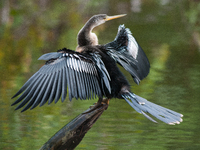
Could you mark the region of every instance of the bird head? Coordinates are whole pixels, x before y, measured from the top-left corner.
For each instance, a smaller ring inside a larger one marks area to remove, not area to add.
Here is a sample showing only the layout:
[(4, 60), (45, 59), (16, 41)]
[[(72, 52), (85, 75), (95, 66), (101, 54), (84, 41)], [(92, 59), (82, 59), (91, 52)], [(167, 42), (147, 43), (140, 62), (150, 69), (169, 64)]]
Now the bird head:
[(94, 27), (98, 26), (106, 22), (107, 21), (119, 18), (125, 16), (126, 14), (117, 15), (111, 16), (109, 16), (105, 14), (97, 14), (99, 15), (95, 15), (92, 17), (90, 18), (92, 19), (88, 20), (92, 22)]

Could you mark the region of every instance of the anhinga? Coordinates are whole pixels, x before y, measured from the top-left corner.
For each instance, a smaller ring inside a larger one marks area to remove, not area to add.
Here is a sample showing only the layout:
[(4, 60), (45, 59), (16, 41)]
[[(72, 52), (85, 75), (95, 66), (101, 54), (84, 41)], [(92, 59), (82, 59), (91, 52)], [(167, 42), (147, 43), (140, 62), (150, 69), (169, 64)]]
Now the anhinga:
[(123, 67), (129, 72), (137, 84), (148, 75), (150, 66), (149, 62), (144, 52), (130, 32), (130, 30), (123, 25), (119, 26), (117, 35), (113, 42), (103, 45), (98, 45), (98, 39), (96, 35), (92, 33), (92, 29), (97, 26), (106, 22), (106, 21), (124, 16), (125, 15), (107, 16), (106, 13), (92, 16), (79, 32), (78, 35), (78, 45), (75, 51), (64, 48), (55, 52), (45, 54), (40, 57), (39, 60), (46, 60), (45, 65), (29, 79), (13, 97), (13, 98), (21, 94), (20, 97), (11, 105), (14, 105), (22, 101), (17, 107), (16, 110), (26, 105), (22, 111), (28, 110), (28, 108), (32, 109), (39, 105), (42, 106), (48, 101), (48, 105), (55, 99), (55, 103), (61, 98), (63, 102), (67, 95), (67, 86), (68, 88), (68, 94), (70, 101), (74, 98), (78, 99), (90, 99), (97, 95), (99, 98), (97, 104), (104, 102), (108, 103), (111, 98), (125, 99), (127, 103), (137, 111), (152, 121), (157, 122), (145, 113), (148, 113), (154, 116), (160, 120), (168, 124), (179, 124), (182, 120), (181, 118), (183, 115), (173, 111), (150, 102), (143, 98), (131, 92), (129, 84), (125, 77), (118, 68), (116, 62)]

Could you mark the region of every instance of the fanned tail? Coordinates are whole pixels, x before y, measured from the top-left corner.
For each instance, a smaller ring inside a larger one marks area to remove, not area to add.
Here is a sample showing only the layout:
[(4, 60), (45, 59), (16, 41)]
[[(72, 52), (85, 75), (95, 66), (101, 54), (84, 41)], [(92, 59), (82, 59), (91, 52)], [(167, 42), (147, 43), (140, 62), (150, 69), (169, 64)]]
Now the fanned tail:
[(146, 114), (147, 113), (148, 113), (160, 120), (166, 123), (171, 125), (180, 124), (181, 121), (182, 123), (182, 119), (183, 115), (174, 111), (163, 107), (148, 101), (145, 99), (135, 94), (131, 93), (125, 93), (127, 94), (123, 94), (122, 96), (130, 106), (136, 110), (138, 112), (144, 115), (145, 117), (154, 122), (157, 123), (153, 118)]

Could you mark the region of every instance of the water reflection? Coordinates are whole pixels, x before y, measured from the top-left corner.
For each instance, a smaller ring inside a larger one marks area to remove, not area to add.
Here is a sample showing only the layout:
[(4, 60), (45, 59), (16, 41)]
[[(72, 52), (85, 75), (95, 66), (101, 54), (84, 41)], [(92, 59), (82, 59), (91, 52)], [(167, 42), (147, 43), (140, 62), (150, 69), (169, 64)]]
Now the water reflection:
[[(200, 54), (194, 44), (190, 42), (191, 40), (190, 32), (186, 29), (188, 25), (183, 21), (182, 12), (176, 6), (179, 4), (172, 4), (170, 0), (166, 5), (160, 5), (160, 2), (155, 1), (147, 2), (142, 2), (141, 13), (132, 13), (130, 2), (123, 2), (125, 5), (127, 17), (120, 20), (113, 21), (99, 27), (96, 31), (99, 37), (100, 43), (106, 43), (113, 40), (117, 32), (118, 24), (124, 24), (130, 28), (137, 40), (143, 48), (150, 60), (151, 66), (151, 71), (148, 77), (141, 82), (140, 86), (135, 85), (127, 72), (123, 72), (131, 82), (133, 91), (137, 94), (151, 101), (184, 114), (184, 121), (179, 125), (173, 126), (169, 126), (162, 123), (154, 124), (136, 112), (126, 103), (122, 100), (112, 100), (109, 107), (91, 129), (77, 148), (78, 149), (199, 149), (200, 122), (198, 118), (200, 111), (199, 107), (200, 89)], [(14, 101), (10, 99), (14, 94), (33, 73), (37, 71), (39, 67), (44, 64), (36, 59), (43, 53), (57, 50), (63, 47), (67, 47), (73, 49), (76, 47), (76, 34), (87, 19), (94, 13), (100, 13), (105, 12), (111, 14), (119, 14), (118, 9), (120, 5), (119, 1), (109, 0), (104, 0), (98, 7), (95, 2), (87, 2), (87, 8), (93, 7), (93, 9), (88, 9), (81, 15), (79, 11), (74, 11), (81, 5), (76, 1), (71, 1), (70, 7), (64, 3), (49, 2), (49, 5), (54, 8), (48, 11), (48, 5), (38, 8), (33, 6), (41, 6), (33, 2), (16, 4), (20, 10), (15, 10), (12, 15), (13, 22), (9, 21), (10, 24), (0, 26), (0, 39), (0, 94), (0, 149), (39, 149), (43, 143), (47, 140), (59, 129), (80, 113), (85, 110), (97, 100), (81, 101), (76, 99), (71, 102), (67, 100), (63, 103), (59, 102), (56, 104), (47, 105), (22, 113), (9, 106)], [(25, 17), (27, 24), (22, 24), (24, 14), (28, 15)], [(36, 9), (39, 14), (31, 15)], [(185, 5), (184, 1), (179, 2), (180, 6)], [(114, 8), (112, 4), (118, 4)], [(100, 6), (106, 6), (102, 8)]]

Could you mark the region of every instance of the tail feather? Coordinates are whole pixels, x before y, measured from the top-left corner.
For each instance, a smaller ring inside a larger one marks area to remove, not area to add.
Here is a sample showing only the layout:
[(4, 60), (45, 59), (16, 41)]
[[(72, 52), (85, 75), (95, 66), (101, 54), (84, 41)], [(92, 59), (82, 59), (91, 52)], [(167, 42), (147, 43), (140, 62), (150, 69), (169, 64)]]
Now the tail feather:
[(123, 94), (122, 96), (130, 106), (136, 110), (138, 112), (144, 115), (145, 117), (154, 122), (157, 123), (157, 121), (156, 121), (148, 115), (145, 113), (148, 113), (160, 120), (166, 123), (171, 125), (180, 124), (181, 121), (182, 123), (182, 119), (183, 115), (174, 111), (163, 107), (148, 101), (145, 99), (139, 96), (132, 93), (125, 93), (127, 94)]

